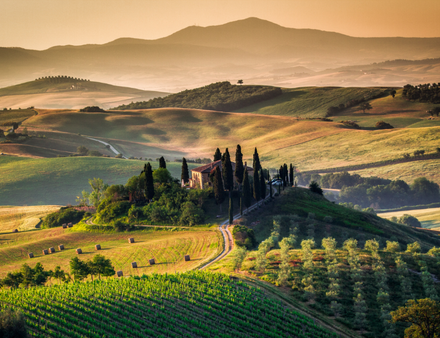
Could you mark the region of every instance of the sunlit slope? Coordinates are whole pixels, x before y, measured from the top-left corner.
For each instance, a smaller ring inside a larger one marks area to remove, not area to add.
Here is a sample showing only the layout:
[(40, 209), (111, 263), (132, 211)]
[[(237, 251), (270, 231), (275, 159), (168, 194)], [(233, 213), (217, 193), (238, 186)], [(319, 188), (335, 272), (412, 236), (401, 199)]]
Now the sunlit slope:
[[(106, 184), (125, 184), (130, 177), (138, 174), (142, 171), (145, 161), (116, 159), (99, 157), (80, 157), (48, 158), (38, 159), (0, 156), (0, 192), (0, 205), (42, 205), (55, 204), (60, 205), (75, 204), (76, 196), (80, 196), (82, 190), (90, 191), (88, 180), (95, 177), (103, 179)], [(181, 163), (167, 163), (167, 167), (175, 178), (180, 178), (181, 172)], [(157, 168), (158, 164), (154, 160), (152, 164), (153, 168)], [(188, 164), (191, 169), (195, 164)]]
[(335, 122), (312, 121), (286, 117), (179, 109), (155, 109), (138, 111), (84, 114), (86, 113), (47, 111), (27, 120), (26, 125), (35, 128), (48, 128), (73, 133), (82, 133), (112, 140), (116, 144), (123, 139), (127, 155), (141, 156), (139, 149), (131, 151), (129, 140), (138, 147), (149, 146), (186, 153), (188, 157), (202, 156), (211, 157), (216, 147), (227, 148), (233, 152), (238, 143), (242, 146), (245, 158), (250, 161), (254, 147), (257, 147), (265, 166), (279, 167), (280, 162), (294, 163), (302, 170), (325, 168), (399, 158), (405, 153), (411, 153), (416, 150), (423, 149), (427, 152), (434, 152), (440, 143), (440, 130), (435, 121), (426, 121), (434, 127), (414, 128), (406, 128), (386, 130), (363, 129), (359, 130), (345, 128), (341, 123)]
[(417, 218), (421, 223), (423, 228), (431, 228), (435, 230), (439, 230), (440, 226), (440, 208), (431, 208), (427, 209), (419, 209), (399, 211), (382, 213), (377, 215), (381, 217), (387, 219), (391, 219), (393, 216), (398, 218), (404, 215), (404, 214), (408, 214)]
[(23, 231), (35, 229), (38, 224), (39, 224), (43, 217), (50, 213), (58, 210), (61, 206), (51, 205), (46, 205), (42, 206), (33, 206), (13, 207), (5, 206), (0, 208), (0, 232), (10, 232), (16, 229), (20, 231)]

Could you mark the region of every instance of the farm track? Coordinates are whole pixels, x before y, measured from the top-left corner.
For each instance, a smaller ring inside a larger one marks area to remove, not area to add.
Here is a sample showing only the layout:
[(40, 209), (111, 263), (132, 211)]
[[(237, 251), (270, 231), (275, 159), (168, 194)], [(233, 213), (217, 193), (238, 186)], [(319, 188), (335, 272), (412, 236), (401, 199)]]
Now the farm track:
[[(103, 144), (109, 147), (110, 150), (117, 155), (121, 153), (119, 152), (110, 144), (101, 140), (100, 140), (93, 138), (85, 136), (84, 137), (90, 140), (98, 142)], [(121, 154), (122, 158), (127, 159), (129, 159), (128, 158)]]

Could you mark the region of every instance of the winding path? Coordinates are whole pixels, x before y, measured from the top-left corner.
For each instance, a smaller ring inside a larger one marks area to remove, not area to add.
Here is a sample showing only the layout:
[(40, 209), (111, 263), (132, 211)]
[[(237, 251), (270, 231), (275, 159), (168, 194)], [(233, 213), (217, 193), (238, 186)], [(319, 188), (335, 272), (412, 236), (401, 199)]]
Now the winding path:
[[(119, 152), (110, 144), (101, 140), (100, 140), (93, 138), (85, 136), (82, 136), (90, 140), (96, 141), (101, 143), (109, 147), (109, 149), (117, 155), (121, 153)], [(127, 159), (129, 159), (128, 158), (121, 154), (122, 158)]]

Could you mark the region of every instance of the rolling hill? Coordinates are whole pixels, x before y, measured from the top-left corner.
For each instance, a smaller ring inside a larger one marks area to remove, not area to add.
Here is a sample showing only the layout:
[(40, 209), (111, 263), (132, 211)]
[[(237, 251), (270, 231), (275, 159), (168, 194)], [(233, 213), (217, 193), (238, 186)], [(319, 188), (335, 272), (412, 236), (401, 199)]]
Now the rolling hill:
[[(86, 78), (92, 76), (99, 81), (140, 88), (174, 92), (217, 81), (245, 79), (245, 83), (262, 84), (279, 86), (334, 85), (343, 85), (346, 80), (349, 85), (397, 85), (401, 86), (412, 80), (416, 81), (433, 82), (438, 74), (438, 64), (426, 74), (426, 70), (413, 75), (411, 79), (402, 77), (403, 69), (389, 69), (388, 75), (378, 74), (374, 76), (353, 76), (354, 70), (340, 77), (341, 67), (370, 64), (396, 59), (419, 60), (440, 57), (440, 38), (357, 38), (335, 33), (309, 29), (286, 28), (258, 18), (250, 18), (217, 26), (203, 27), (192, 26), (160, 39), (150, 40), (123, 38), (101, 45), (57, 46), (41, 51), (18, 48), (0, 48), (0, 70), (3, 76), (0, 85), (7, 86), (20, 81), (28, 81), (30, 75), (34, 78), (47, 75), (70, 74)], [(314, 74), (327, 69), (334, 69), (324, 74)], [(296, 67), (304, 67), (311, 71), (304, 71)]]
[(147, 91), (126, 87), (114, 86), (109, 84), (66, 77), (56, 77), (52, 79), (45, 78), (27, 82), (12, 86), (0, 88), (0, 107), (7, 108), (21, 108), (28, 107), (76, 109), (88, 106), (100, 106), (104, 108), (109, 108), (116, 105), (129, 103), (133, 101), (142, 100), (148, 100), (154, 98), (168, 95), (168, 93), (153, 91)]

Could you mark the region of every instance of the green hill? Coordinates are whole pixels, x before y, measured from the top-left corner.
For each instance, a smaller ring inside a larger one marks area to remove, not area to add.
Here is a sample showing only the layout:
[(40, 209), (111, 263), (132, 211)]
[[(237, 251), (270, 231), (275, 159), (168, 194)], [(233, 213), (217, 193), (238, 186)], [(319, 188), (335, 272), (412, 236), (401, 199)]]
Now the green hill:
[[(130, 177), (137, 175), (142, 171), (145, 161), (95, 157), (81, 157), (47, 158), (38, 159), (6, 156), (0, 156), (0, 189), (2, 193), (0, 197), (0, 205), (43, 205), (54, 204), (58, 205), (75, 204), (76, 196), (80, 196), (82, 190), (90, 191), (88, 180), (95, 177), (103, 179), (106, 184), (125, 184)], [(180, 178), (181, 170), (181, 163), (167, 163), (167, 167), (174, 177)], [(154, 160), (152, 164), (153, 168), (157, 168), (158, 164)], [(197, 166), (196, 164), (188, 163), (190, 169)]]
[(218, 82), (199, 88), (188, 90), (161, 98), (152, 99), (146, 102), (137, 102), (126, 105), (122, 105), (112, 109), (117, 110), (138, 109), (161, 108), (172, 107), (214, 110), (223, 111), (232, 111), (252, 104), (279, 96), (282, 92), (280, 88), (264, 86), (250, 86), (232, 85), (228, 82)]
[(30, 336), (59, 337), (170, 337), (271, 337), (275, 338), (280, 337), (338, 337), (334, 334), (314, 324), (313, 320), (284, 306), (281, 302), (270, 298), (261, 290), (250, 286), (240, 281), (232, 280), (226, 275), (201, 272), (190, 272), (176, 275), (156, 275), (118, 279), (114, 278), (87, 283), (58, 285), (54, 286), (7, 291), (0, 293), (0, 300), (24, 312)]

